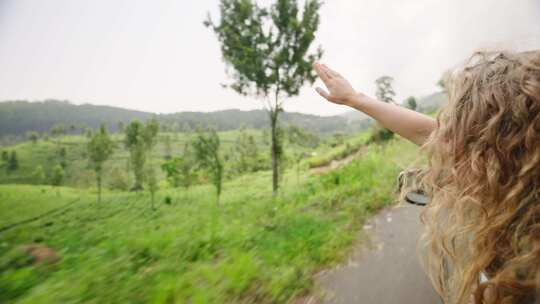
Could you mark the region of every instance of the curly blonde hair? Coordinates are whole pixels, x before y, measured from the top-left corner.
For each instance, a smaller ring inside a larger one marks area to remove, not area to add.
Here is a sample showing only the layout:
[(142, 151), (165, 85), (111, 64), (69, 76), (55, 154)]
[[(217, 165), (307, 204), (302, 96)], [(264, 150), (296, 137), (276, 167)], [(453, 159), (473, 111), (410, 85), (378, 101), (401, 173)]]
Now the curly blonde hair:
[[(536, 303), (540, 288), (540, 51), (522, 53), (503, 52), (499, 53), (476, 53), (461, 70), (452, 73), (445, 83), (450, 102), (442, 109), (437, 118), (437, 126), (424, 147), (428, 152), (429, 168), (419, 181), (431, 200), (421, 216), (427, 230), (421, 243), (425, 246), (424, 265), (436, 289), (446, 303), (468, 303), (474, 297), (474, 303), (484, 303), (484, 291), (489, 288), (495, 303)], [(489, 279), (482, 283), (478, 280), (482, 272)]]

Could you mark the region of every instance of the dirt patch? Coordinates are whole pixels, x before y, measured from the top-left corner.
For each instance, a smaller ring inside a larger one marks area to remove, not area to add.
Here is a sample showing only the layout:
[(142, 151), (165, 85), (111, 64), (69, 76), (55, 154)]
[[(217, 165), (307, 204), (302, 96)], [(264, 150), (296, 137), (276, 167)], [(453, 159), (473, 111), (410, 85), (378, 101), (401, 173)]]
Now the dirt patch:
[(317, 167), (311, 169), (311, 172), (317, 174), (321, 174), (338, 169), (348, 164), (358, 157), (364, 153), (365, 149), (362, 148), (344, 158), (337, 160), (333, 160), (328, 164), (323, 166)]
[(24, 245), (20, 247), (20, 250), (26, 254), (31, 258), (32, 264), (39, 265), (48, 264), (52, 264), (56, 263), (60, 260), (60, 256), (52, 249), (42, 244), (30, 244), (28, 245)]

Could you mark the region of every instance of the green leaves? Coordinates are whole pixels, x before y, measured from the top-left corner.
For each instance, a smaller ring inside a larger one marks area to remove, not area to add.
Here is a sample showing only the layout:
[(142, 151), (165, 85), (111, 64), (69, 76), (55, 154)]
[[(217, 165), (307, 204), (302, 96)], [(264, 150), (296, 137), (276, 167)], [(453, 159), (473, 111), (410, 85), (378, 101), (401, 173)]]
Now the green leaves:
[(114, 143), (110, 137), (104, 124), (102, 124), (99, 130), (92, 135), (87, 145), (87, 151), (91, 166), (96, 174), (96, 178), (98, 190), (98, 204), (101, 200), (101, 192), (102, 170), (103, 163), (113, 154), (114, 147)]
[(208, 170), (211, 176), (212, 184), (216, 187), (218, 199), (218, 205), (219, 203), (219, 197), (221, 193), (223, 170), (223, 164), (219, 153), (220, 141), (218, 134), (213, 128), (206, 131), (200, 130), (198, 132), (197, 137), (193, 143), (194, 152), (198, 163), (201, 168)]
[(102, 169), (102, 164), (112, 155), (114, 148), (114, 143), (110, 137), (105, 126), (106, 125), (101, 125), (100, 129), (92, 135), (90, 140), (87, 145), (87, 150), (90, 163), (93, 169), (99, 174)]
[(389, 103), (393, 103), (394, 102), (395, 92), (392, 86), (393, 78), (389, 76), (383, 76), (376, 79), (376, 83), (377, 89), (376, 95), (379, 100)]
[[(212, 29), (220, 42), (223, 59), (233, 80), (229, 87), (240, 94), (262, 98), (268, 101), (268, 108), (271, 121), (272, 139), (272, 179), (274, 194), (278, 191), (278, 164), (282, 150), (277, 133), (278, 116), (282, 108), (282, 98), (298, 95), (302, 86), (306, 83), (314, 83), (316, 75), (311, 66), (322, 57), (322, 48), (312, 53), (309, 52), (320, 22), (318, 11), (322, 2), (318, 0), (306, 0), (301, 17), (298, 0), (277, 0), (268, 8), (261, 7), (256, 0), (220, 0), (220, 12), (221, 18), (219, 23), (214, 23), (210, 16), (204, 24)], [(273, 97), (270, 102), (268, 97)]]
[(221, 0), (220, 11), (221, 19), (219, 23), (214, 23), (210, 17), (203, 23), (213, 30), (221, 44), (223, 59), (228, 66), (233, 82), (229, 87), (243, 95), (249, 95), (257, 97), (267, 97), (271, 94), (294, 96), (299, 94), (300, 89), (306, 82), (311, 83), (315, 82), (316, 76), (311, 67), (313, 63), (322, 57), (322, 48), (310, 54), (309, 49), (314, 40), (319, 23), (318, 11), (322, 2), (315, 0), (306, 1), (303, 11), (300, 17), (298, 4), (296, 0), (278, 0), (269, 8), (260, 7), (255, 0)]
[(65, 173), (62, 167), (58, 164), (53, 167), (51, 178), (51, 184), (54, 186), (59, 186), (62, 184), (65, 174)]
[(135, 178), (135, 184), (132, 190), (141, 190), (142, 186), (143, 178), (145, 174), (143, 170), (146, 160), (147, 155), (153, 148), (156, 142), (157, 134), (159, 130), (159, 124), (156, 118), (152, 118), (146, 122), (144, 126), (140, 121), (136, 120), (132, 121), (125, 129), (125, 146), (129, 149), (130, 155), (130, 160), (133, 167)]

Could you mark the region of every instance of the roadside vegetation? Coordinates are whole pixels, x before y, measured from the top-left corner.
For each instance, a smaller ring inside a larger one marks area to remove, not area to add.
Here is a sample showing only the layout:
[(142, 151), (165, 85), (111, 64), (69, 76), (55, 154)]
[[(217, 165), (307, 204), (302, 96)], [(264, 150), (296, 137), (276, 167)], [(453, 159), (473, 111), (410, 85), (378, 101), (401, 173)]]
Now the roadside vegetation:
[[(280, 194), (274, 198), (268, 183), (270, 171), (250, 173), (225, 181), (220, 205), (215, 204), (215, 192), (209, 183), (188, 188), (161, 189), (155, 193), (155, 209), (148, 208), (149, 192), (124, 192), (104, 190), (101, 204), (96, 203), (94, 190), (59, 187), (60, 197), (51, 186), (33, 185), (0, 185), (0, 225), (9, 229), (0, 232), (0, 302), (37, 303), (82, 302), (115, 303), (121, 302), (264, 303), (286, 302), (308, 292), (313, 285), (312, 276), (319, 270), (340, 260), (347, 252), (363, 220), (377, 209), (392, 203), (395, 178), (400, 169), (399, 160), (416, 155), (416, 148), (400, 140), (394, 140), (384, 145), (369, 145), (360, 158), (337, 170), (316, 177), (302, 170), (298, 186), (294, 170), (286, 170)], [(39, 218), (24, 224), (26, 218)], [(37, 257), (36, 252), (48, 253)]]

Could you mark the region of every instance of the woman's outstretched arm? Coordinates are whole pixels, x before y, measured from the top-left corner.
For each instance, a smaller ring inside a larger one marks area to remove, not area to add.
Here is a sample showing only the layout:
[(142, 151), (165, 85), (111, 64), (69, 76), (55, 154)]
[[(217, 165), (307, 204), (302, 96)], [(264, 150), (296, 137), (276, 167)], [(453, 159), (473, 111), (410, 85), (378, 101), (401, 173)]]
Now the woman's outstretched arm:
[(348, 81), (342, 76), (325, 65), (317, 63), (314, 67), (316, 71), (328, 89), (328, 92), (321, 88), (317, 88), (317, 92), (323, 97), (329, 101), (338, 104), (349, 106), (367, 114), (375, 119), (384, 127), (419, 145), (423, 144), (436, 126), (435, 120), (428, 116), (411, 110), (406, 108), (376, 100), (354, 90)]

